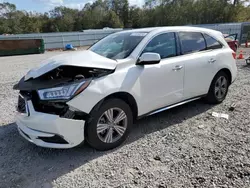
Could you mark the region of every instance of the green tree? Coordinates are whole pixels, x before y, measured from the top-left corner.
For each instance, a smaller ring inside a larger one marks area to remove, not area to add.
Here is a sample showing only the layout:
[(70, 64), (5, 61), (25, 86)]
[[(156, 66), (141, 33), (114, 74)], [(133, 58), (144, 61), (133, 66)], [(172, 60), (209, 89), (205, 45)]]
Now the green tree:
[(132, 28), (137, 28), (141, 27), (141, 17), (142, 13), (141, 9), (135, 6), (132, 6), (131, 8), (130, 6), (129, 15), (127, 27)]
[(73, 31), (74, 29), (75, 19), (77, 16), (78, 10), (72, 9), (66, 7), (60, 6), (61, 7), (56, 7), (52, 10), (49, 13), (51, 17), (53, 20), (53, 24), (60, 32), (63, 31)]
[(108, 3), (108, 4), (110, 8), (110, 10), (112, 10), (119, 18), (123, 23), (123, 24), (126, 28), (129, 22), (129, 5), (128, 0), (109, 0)]
[(118, 16), (116, 15), (114, 11), (109, 11), (105, 17), (104, 16), (102, 23), (101, 21), (101, 26), (104, 27), (116, 28), (120, 28), (124, 26), (123, 25), (120, 20)]
[(0, 3), (0, 33), (8, 33), (12, 34), (19, 33), (46, 32), (80, 31), (86, 29), (100, 29), (104, 27), (116, 27), (135, 28), (157, 26), (169, 26), (176, 25), (201, 24), (235, 22), (241, 22), (250, 21), (250, 6), (246, 7), (247, 0), (173, 0), (145, 0), (145, 4), (143, 7), (129, 6), (128, 0), (98, 0), (91, 4), (88, 2), (82, 10), (73, 9), (61, 6), (62, 7), (56, 7), (52, 10), (46, 13), (42, 14), (17, 10), (15, 5), (10, 3)]

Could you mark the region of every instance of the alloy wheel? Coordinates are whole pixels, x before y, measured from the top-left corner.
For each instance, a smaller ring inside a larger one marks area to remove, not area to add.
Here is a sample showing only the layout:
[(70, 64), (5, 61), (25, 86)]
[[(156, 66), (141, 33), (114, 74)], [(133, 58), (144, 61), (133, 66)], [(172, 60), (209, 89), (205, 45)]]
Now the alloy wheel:
[(102, 114), (98, 121), (97, 126), (97, 133), (98, 137), (102, 142), (107, 143), (113, 143), (120, 139), (124, 134), (126, 132), (128, 120), (127, 116), (123, 110), (119, 108), (110, 108)]
[(227, 92), (228, 85), (227, 80), (224, 76), (220, 76), (217, 80), (215, 84), (215, 94), (216, 98), (221, 99), (225, 97)]

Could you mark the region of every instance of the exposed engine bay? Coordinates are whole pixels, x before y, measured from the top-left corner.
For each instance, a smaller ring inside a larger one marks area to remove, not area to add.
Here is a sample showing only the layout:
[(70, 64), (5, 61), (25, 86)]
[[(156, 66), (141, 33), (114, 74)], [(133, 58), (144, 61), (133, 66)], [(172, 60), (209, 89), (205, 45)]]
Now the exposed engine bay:
[[(36, 78), (31, 78), (26, 81), (24, 76), (16, 85), (14, 85), (13, 89), (20, 90), (20, 96), (26, 100), (31, 100), (35, 110), (38, 112), (47, 113), (61, 116), (61, 117), (73, 119), (86, 119), (87, 115), (85, 113), (78, 111), (72, 111), (67, 104), (66, 105), (67, 100), (41, 100), (38, 94), (38, 90), (58, 87), (90, 80), (104, 76), (112, 73), (115, 70), (111, 70), (96, 68), (91, 68), (72, 66), (61, 66), (50, 71)], [(25, 109), (25, 105), (19, 96), (18, 108), (22, 107), (22, 109), (18, 109), (19, 112), (24, 113)]]
[(24, 77), (13, 87), (15, 90), (28, 91), (55, 87), (67, 84), (68, 83), (77, 82), (86, 79), (92, 79), (101, 77), (109, 74), (113, 72), (115, 70), (104, 69), (84, 67), (68, 66), (61, 66), (46, 73), (34, 79), (32, 78), (25, 80)]

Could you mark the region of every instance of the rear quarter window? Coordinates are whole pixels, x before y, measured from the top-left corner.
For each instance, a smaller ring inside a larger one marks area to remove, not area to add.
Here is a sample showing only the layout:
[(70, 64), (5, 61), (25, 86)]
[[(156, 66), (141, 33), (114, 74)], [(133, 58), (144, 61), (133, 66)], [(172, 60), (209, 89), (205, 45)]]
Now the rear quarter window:
[(219, 49), (223, 47), (221, 43), (212, 37), (206, 34), (203, 34), (206, 41), (207, 48), (208, 50), (213, 49)]

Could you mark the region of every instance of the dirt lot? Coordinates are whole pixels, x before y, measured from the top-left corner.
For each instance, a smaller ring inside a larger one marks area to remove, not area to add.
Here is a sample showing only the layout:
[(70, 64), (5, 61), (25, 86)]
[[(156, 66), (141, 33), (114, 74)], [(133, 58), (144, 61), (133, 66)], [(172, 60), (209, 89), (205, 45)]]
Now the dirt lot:
[[(245, 65), (243, 61), (238, 61), (238, 78), (231, 87), (227, 98), (222, 104), (215, 106), (205, 104), (201, 101), (196, 101), (150, 117), (145, 118), (137, 122), (130, 137), (120, 148), (107, 152), (98, 152), (86, 146), (65, 150), (43, 149), (27, 142), (18, 134), (14, 120), (17, 92), (12, 91), (12, 86), (31, 68), (37, 65), (40, 61), (53, 55), (66, 52), (51, 52), (41, 55), (6, 57), (0, 57), (0, 187), (22, 187), (26, 188), (73, 187), (146, 187), (157, 187), (161, 188), (168, 187), (216, 187), (250, 188), (250, 75), (250, 67)], [(229, 113), (229, 120), (212, 117), (211, 112)], [(235, 111), (229, 111), (229, 107), (235, 102), (236, 106)]]

